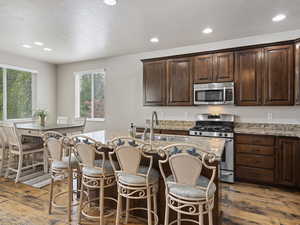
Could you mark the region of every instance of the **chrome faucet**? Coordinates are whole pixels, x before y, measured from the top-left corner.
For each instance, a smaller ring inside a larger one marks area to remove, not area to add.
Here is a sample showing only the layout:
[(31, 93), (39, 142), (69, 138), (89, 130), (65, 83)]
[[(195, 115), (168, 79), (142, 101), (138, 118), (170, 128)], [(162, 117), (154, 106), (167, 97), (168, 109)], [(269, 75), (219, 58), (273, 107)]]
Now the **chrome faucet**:
[(157, 126), (159, 125), (157, 113), (158, 112), (154, 111), (152, 113), (151, 123), (150, 134), (150, 140), (154, 140), (154, 119), (155, 121)]

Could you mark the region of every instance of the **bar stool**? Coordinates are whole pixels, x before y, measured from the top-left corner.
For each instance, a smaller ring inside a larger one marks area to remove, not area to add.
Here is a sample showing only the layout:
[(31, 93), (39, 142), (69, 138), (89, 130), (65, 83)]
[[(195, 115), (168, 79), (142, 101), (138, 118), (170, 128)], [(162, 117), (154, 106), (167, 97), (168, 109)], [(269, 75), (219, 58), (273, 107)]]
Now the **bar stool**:
[[(214, 205), (214, 195), (216, 190), (216, 186), (213, 181), (214, 181), (216, 173), (216, 167), (207, 165), (207, 161), (212, 163), (215, 159), (215, 155), (201, 150), (199, 146), (188, 144), (173, 144), (160, 149), (159, 153), (165, 159), (159, 160), (159, 167), (165, 183), (166, 200), (165, 217), (165, 221), (164, 225), (181, 224), (181, 221), (193, 222), (200, 225), (203, 225), (203, 215), (208, 213), (209, 225), (213, 224), (212, 212)], [(210, 179), (201, 175), (201, 173), (203, 166), (213, 172)], [(170, 208), (177, 212), (177, 219), (169, 223), (169, 208)], [(198, 216), (198, 221), (193, 219), (182, 219), (180, 214)], [(165, 164), (168, 164), (171, 170), (171, 175), (167, 177), (165, 171)]]
[[(113, 147), (113, 151), (109, 153), (109, 156), (114, 169), (118, 188), (118, 197), (116, 221), (116, 225), (120, 225), (120, 220), (122, 208), (122, 197), (126, 198), (125, 223), (126, 225), (128, 222), (129, 212), (135, 210), (143, 210), (147, 211), (148, 225), (152, 225), (152, 214), (154, 217), (154, 225), (158, 224), (157, 207), (157, 200), (158, 182), (159, 174), (156, 170), (152, 168), (153, 161), (153, 157), (144, 153), (151, 147), (144, 142), (127, 137), (119, 137), (110, 141), (110, 145)], [(130, 208), (130, 199), (147, 199), (147, 208)], [(113, 159), (114, 155), (116, 157), (120, 168), (116, 168)], [(144, 159), (149, 164), (146, 166), (141, 166), (141, 160)], [(152, 199), (153, 201), (153, 209), (152, 206)]]
[[(43, 134), (44, 145), (49, 157), (49, 160), (51, 164), (50, 168), (51, 178), (50, 194), (49, 203), (49, 214), (53, 213), (52, 212), (52, 207), (59, 208), (67, 208), (68, 217), (68, 221), (71, 222), (71, 217), (73, 194), (73, 177), (74, 173), (79, 174), (79, 165), (77, 160), (71, 153), (69, 148), (69, 142), (68, 138), (64, 136), (60, 133), (54, 131), (50, 131)], [(63, 180), (68, 176), (68, 190), (57, 193), (53, 197), (55, 180)], [(58, 204), (57, 201), (58, 198), (68, 192), (68, 202), (67, 206), (65, 205)]]
[[(104, 200), (110, 200), (117, 203), (117, 200), (111, 197), (104, 196), (104, 189), (110, 187), (114, 186), (116, 182), (112, 166), (110, 162), (106, 157), (104, 150), (103, 150), (106, 146), (99, 142), (93, 139), (83, 135), (77, 135), (71, 137), (73, 141), (74, 145), (74, 152), (80, 160), (80, 165), (82, 173), (81, 186), (82, 193), (80, 197), (78, 213), (78, 224), (81, 224), (82, 215), (89, 219), (94, 220), (99, 220), (100, 225), (104, 225), (104, 218), (111, 216), (115, 213), (114, 211), (104, 214)], [(99, 198), (89, 199), (89, 197), (87, 201), (83, 201), (83, 196), (86, 188), (89, 193), (90, 189), (99, 189)], [(99, 209), (99, 216), (96, 216), (89, 214), (88, 209), (92, 207), (91, 204), (97, 201), (99, 202), (99, 207), (95, 206)], [(99, 155), (101, 159), (97, 159)]]

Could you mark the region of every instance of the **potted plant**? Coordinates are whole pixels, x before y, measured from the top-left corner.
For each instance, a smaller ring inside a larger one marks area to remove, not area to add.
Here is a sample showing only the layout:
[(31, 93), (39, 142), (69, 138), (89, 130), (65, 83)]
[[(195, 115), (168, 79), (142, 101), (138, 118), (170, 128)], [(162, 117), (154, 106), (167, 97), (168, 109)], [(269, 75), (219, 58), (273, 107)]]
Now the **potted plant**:
[(47, 114), (47, 110), (39, 109), (37, 109), (35, 113), (35, 116), (40, 118), (40, 124), (41, 126), (45, 126), (45, 120), (48, 113)]

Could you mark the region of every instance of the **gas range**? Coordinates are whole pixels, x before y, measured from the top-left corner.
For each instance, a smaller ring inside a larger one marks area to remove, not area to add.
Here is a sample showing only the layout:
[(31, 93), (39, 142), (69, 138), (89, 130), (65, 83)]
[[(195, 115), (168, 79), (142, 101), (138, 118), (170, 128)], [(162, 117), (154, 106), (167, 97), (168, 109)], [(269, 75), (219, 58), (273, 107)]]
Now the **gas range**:
[(212, 137), (233, 138), (234, 134), (233, 129), (234, 131), (234, 115), (224, 114), (215, 115), (211, 114), (202, 114), (198, 116), (198, 120), (196, 122), (196, 126), (192, 128), (188, 131), (191, 136), (199, 136)]
[(195, 127), (194, 127), (189, 130), (189, 135), (194, 136), (205, 137), (224, 138), (225, 142), (224, 151), (221, 159), (220, 172), (220, 177), (221, 181), (232, 183), (234, 182), (234, 138), (233, 140), (234, 134), (234, 115), (224, 114), (215, 115), (211, 114), (202, 114), (198, 116)]

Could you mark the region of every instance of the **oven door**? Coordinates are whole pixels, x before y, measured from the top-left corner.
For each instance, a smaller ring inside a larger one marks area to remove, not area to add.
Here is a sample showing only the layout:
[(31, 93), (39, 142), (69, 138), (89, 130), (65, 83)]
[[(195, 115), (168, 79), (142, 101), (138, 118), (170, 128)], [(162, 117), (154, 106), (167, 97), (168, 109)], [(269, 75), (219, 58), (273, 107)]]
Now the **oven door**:
[(194, 104), (224, 104), (224, 89), (216, 89), (204, 90), (200, 90), (194, 89)]
[(221, 160), (221, 170), (226, 170), (233, 171), (234, 169), (234, 144), (233, 139), (226, 139), (226, 141), (223, 154)]

